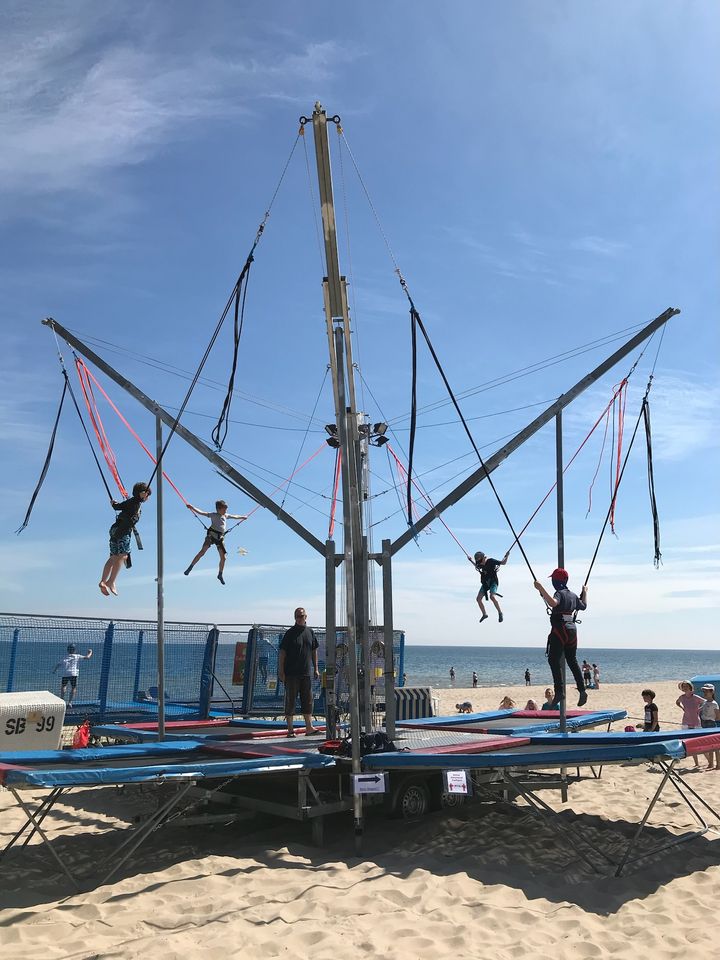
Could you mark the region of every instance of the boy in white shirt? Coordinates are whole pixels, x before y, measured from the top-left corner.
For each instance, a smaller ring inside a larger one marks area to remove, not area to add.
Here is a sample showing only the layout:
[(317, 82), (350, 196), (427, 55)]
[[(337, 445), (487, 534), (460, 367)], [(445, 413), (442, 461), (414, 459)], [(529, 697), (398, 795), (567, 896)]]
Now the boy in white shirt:
[(211, 546), (216, 546), (219, 554), (219, 567), (217, 578), (224, 586), (225, 582), (223, 575), (227, 552), (224, 543), (224, 539), (226, 531), (226, 519), (232, 519), (241, 522), (247, 519), (247, 515), (232, 515), (227, 513), (228, 505), (224, 500), (217, 500), (215, 512), (206, 512), (199, 509), (190, 504), (186, 504), (188, 508), (197, 515), (206, 517), (210, 519), (210, 525), (206, 532), (206, 536), (201, 549), (184, 572), (186, 576), (190, 574), (194, 566), (204, 555)]
[(76, 654), (76, 647), (70, 643), (67, 648), (67, 653), (65, 657), (55, 665), (53, 673), (57, 672), (58, 668), (62, 666), (63, 670), (61, 678), (61, 697), (65, 700), (65, 693), (68, 686), (70, 687), (70, 694), (68, 702), (68, 706), (72, 706), (74, 696), (77, 690), (77, 684), (79, 672), (79, 662), (82, 660), (89, 660), (92, 656), (92, 649), (89, 649), (85, 655)]

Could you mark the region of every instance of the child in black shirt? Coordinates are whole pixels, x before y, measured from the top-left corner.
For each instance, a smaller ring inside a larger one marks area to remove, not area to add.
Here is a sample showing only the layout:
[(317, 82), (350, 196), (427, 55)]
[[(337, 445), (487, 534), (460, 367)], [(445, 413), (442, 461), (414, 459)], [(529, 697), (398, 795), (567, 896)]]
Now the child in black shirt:
[(128, 561), (130, 553), (131, 535), (140, 517), (142, 505), (151, 495), (151, 490), (145, 482), (138, 482), (133, 487), (132, 496), (123, 502), (110, 501), (114, 510), (118, 511), (118, 515), (109, 532), (109, 557), (104, 566), (99, 587), (105, 597), (111, 593), (117, 595), (115, 581), (122, 566)]
[(641, 694), (644, 702), (644, 721), (641, 728), (645, 732), (652, 732), (659, 731), (659, 723), (658, 708), (654, 701), (656, 695), (654, 691), (650, 689), (644, 689)]

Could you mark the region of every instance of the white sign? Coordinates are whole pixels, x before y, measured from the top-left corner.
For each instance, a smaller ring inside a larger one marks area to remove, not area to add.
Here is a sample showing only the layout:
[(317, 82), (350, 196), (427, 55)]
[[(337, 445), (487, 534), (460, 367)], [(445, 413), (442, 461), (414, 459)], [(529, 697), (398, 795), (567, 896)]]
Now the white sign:
[(355, 794), (382, 794), (386, 792), (386, 779), (383, 771), (363, 774), (353, 774), (353, 790)]
[(468, 795), (470, 791), (468, 782), (467, 771), (463, 770), (446, 771), (445, 775), (446, 787), (447, 794), (455, 794)]

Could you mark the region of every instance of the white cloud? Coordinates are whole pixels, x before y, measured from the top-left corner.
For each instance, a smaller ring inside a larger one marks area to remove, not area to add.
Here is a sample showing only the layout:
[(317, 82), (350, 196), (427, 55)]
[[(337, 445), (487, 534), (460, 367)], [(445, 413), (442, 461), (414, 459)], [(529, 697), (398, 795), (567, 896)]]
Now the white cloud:
[(6, 194), (50, 194), (56, 191), (98, 189), (102, 173), (144, 161), (167, 141), (187, 134), (191, 126), (251, 112), (251, 104), (266, 98), (284, 98), (293, 90), (292, 98), (311, 103), (317, 83), (327, 83), (337, 63), (348, 56), (333, 42), (298, 44), (296, 49), (269, 53), (267, 57), (250, 54), (247, 38), (239, 38), (232, 53), (215, 54), (213, 42), (198, 43), (197, 52), (174, 51), (143, 34), (141, 20), (134, 24), (131, 14), (123, 24), (120, 40), (106, 40), (108, 31), (88, 9), (88, 16), (67, 17), (53, 25), (49, 13), (19, 20), (6, 16), (4, 39), (0, 41), (3, 74), (1, 79), (3, 151), (0, 155), (0, 182)]
[(593, 254), (597, 254), (603, 256), (617, 256), (627, 248), (627, 244), (594, 235), (590, 235), (573, 240), (570, 245), (573, 249)]

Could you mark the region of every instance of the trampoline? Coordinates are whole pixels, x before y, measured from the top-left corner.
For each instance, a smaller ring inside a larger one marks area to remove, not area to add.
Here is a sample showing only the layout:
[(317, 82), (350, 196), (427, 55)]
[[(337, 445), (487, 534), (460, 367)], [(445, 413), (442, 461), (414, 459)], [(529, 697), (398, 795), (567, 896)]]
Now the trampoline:
[[(525, 799), (533, 813), (543, 817), (550, 826), (566, 840), (570, 836), (576, 850), (594, 870), (598, 870), (597, 862), (600, 858), (615, 867), (615, 876), (620, 876), (628, 865), (706, 833), (709, 827), (699, 808), (703, 807), (718, 821), (720, 816), (684, 779), (677, 768), (678, 761), (687, 757), (720, 749), (720, 733), (704, 734), (677, 739), (646, 739), (634, 733), (547, 735), (538, 743), (534, 737), (508, 736), (500, 746), (489, 736), (475, 743), (472, 751), (453, 751), (451, 756), (430, 744), (419, 749), (408, 741), (406, 750), (365, 756), (362, 765), (368, 770), (416, 772), (450, 768), (468, 771), (475, 787), (496, 799), (507, 799), (509, 790)], [(655, 763), (663, 772), (662, 778), (620, 860), (613, 861), (601, 847), (594, 845), (580, 832), (557, 822), (558, 814), (538, 796), (538, 790), (549, 786), (542, 770), (611, 764), (634, 764)], [(654, 807), (668, 783), (672, 784), (698, 824), (700, 829), (687, 832), (638, 856), (631, 856)]]
[[(101, 882), (107, 882), (151, 833), (167, 820), (193, 787), (202, 786), (205, 801), (231, 781), (250, 776), (290, 773), (306, 778), (311, 771), (332, 768), (336, 762), (331, 758), (290, 748), (283, 752), (274, 747), (271, 755), (246, 754), (242, 744), (187, 740), (167, 743), (133, 744), (97, 749), (22, 752), (0, 754), (0, 784), (8, 789), (25, 814), (25, 822), (0, 853), (0, 860), (21, 840), (25, 847), (36, 833), (68, 879), (77, 888), (77, 880), (50, 842), (43, 828), (43, 822), (66, 791), (76, 787), (123, 786), (130, 784), (168, 784), (176, 786), (169, 799), (160, 800), (157, 809), (141, 823), (130, 829), (129, 834), (109, 858), (113, 865)], [(23, 799), (20, 792), (45, 788), (50, 791), (34, 808)], [(222, 819), (229, 821), (237, 818), (230, 813)]]
[[(422, 727), (436, 729), (449, 729), (472, 733), (487, 733), (510, 734), (516, 731), (524, 736), (531, 731), (541, 732), (560, 729), (560, 713), (555, 711), (497, 710), (471, 714), (460, 714), (441, 717), (424, 718), (397, 722), (396, 727), (404, 729)], [(567, 730), (577, 730), (610, 724), (627, 716), (626, 711), (620, 710), (590, 711), (568, 710), (566, 716)]]
[[(212, 738), (254, 739), (282, 736), (288, 728), (285, 721), (217, 717), (204, 720), (178, 720), (165, 722), (165, 740), (175, 740)], [(158, 740), (158, 726), (156, 722), (141, 722), (129, 724), (109, 724), (95, 725), (91, 731), (93, 736), (110, 738), (118, 741), (142, 743), (152, 743)], [(293, 725), (294, 730), (305, 739), (303, 721), (296, 721)], [(324, 731), (324, 724), (320, 724), (315, 728), (319, 731)]]

